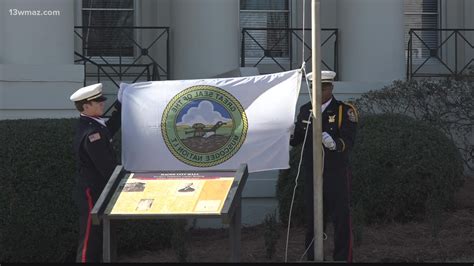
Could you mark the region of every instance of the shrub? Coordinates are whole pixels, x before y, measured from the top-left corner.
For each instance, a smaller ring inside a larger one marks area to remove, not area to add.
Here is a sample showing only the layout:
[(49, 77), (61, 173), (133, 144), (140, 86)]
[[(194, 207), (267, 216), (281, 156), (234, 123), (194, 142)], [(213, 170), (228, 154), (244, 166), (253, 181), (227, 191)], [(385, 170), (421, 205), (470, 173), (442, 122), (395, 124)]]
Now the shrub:
[(175, 220), (174, 226), (171, 228), (173, 233), (171, 240), (171, 245), (173, 248), (175, 255), (180, 263), (185, 263), (189, 259), (188, 256), (190, 252), (190, 245), (186, 244), (188, 243), (189, 236), (185, 230), (184, 229), (187, 223), (188, 222), (184, 219), (177, 219), (179, 220)]
[[(61, 262), (74, 260), (78, 239), (78, 214), (72, 198), (72, 194), (74, 183), (75, 161), (72, 149), (72, 141), (75, 129), (76, 119), (35, 119), (31, 120), (6, 120), (0, 121), (0, 225), (0, 262)], [(119, 239), (118, 246), (119, 252), (125, 250), (130, 251), (147, 248), (151, 245), (160, 246), (170, 246), (172, 231), (172, 221), (123, 221), (119, 223), (117, 235)], [(119, 138), (114, 140), (114, 147), (120, 146)]]
[[(289, 215), (295, 184), (295, 180), (298, 173), (298, 165), (300, 160), (302, 144), (290, 149), (290, 167), (291, 168), (279, 171), (279, 177), (277, 181), (276, 197), (278, 201), (278, 208), (279, 218), (282, 223), (288, 224)], [(291, 224), (304, 224), (304, 203), (303, 186), (304, 188), (303, 170), (301, 169), (298, 179), (295, 196), (293, 203), (291, 218)]]
[(0, 121), (0, 139), (1, 144), (0, 163), (0, 218), (1, 241), (0, 261), (7, 262), (21, 262), (60, 261), (65, 259), (77, 244), (76, 214), (72, 197), (73, 178), (75, 166), (71, 146), (74, 129), (74, 123), (72, 119), (59, 121), (53, 120), (41, 119), (37, 120), (12, 120)]
[[(352, 195), (353, 213), (357, 223), (367, 223), (397, 221), (410, 221), (423, 214), (427, 211), (431, 213), (440, 213), (433, 210), (447, 208), (452, 204), (454, 193), (462, 184), (462, 162), (459, 152), (451, 141), (441, 132), (437, 129), (407, 116), (388, 114), (366, 116), (360, 121), (354, 148), (351, 155), (351, 161), (353, 172), (352, 182), (353, 186)], [(294, 188), (301, 147), (290, 150), (290, 169), (281, 171), (277, 186), (277, 196), (281, 221), (287, 223), (292, 194)], [(303, 172), (300, 176), (292, 216), (292, 222), (304, 222), (303, 215)]]
[(276, 251), (276, 244), (280, 236), (279, 231), (276, 214), (276, 210), (275, 209), (272, 213), (268, 213), (265, 217), (264, 222), (264, 239), (266, 255), (266, 258), (271, 259), (274, 255)]
[(463, 183), (463, 170), (461, 157), (453, 142), (437, 129), (427, 124), (407, 116), (393, 114), (369, 115), (361, 121), (351, 159), (353, 170), (353, 205), (363, 206), (363, 217), (368, 223), (394, 221), (408, 221), (425, 214), (428, 205), (440, 210), (452, 206), (454, 193)]
[[(151, 248), (167, 248), (171, 247), (172, 238), (176, 229), (175, 220), (113, 220), (119, 222), (117, 226), (117, 236), (118, 240), (117, 249), (118, 254), (124, 254), (139, 250), (145, 250)], [(183, 230), (184, 230), (184, 227), (179, 227)]]
[(360, 98), (356, 100), (356, 105), (362, 115), (380, 113), (395, 113), (407, 115), (413, 117), (418, 120), (426, 122), (442, 131), (447, 136), (454, 141), (462, 156), (465, 168), (474, 171), (474, 139), (473, 135), (474, 121), (474, 79), (459, 80), (443, 79), (441, 80), (428, 80), (396, 81), (390, 85), (379, 90), (375, 90), (362, 94)]

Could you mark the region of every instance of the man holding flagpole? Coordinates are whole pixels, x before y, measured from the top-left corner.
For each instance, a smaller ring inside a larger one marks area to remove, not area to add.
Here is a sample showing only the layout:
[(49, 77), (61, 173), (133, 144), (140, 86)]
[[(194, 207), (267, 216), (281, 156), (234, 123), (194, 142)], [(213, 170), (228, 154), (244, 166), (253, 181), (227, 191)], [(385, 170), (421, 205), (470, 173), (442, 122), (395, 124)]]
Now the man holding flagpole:
[[(331, 71), (321, 71), (322, 93), (321, 97), (322, 107), (322, 136), (324, 164), (323, 173), (323, 203), (324, 229), (329, 218), (332, 222), (334, 227), (334, 245), (333, 260), (352, 262), (352, 233), (350, 212), (351, 184), (351, 173), (349, 163), (349, 155), (354, 143), (358, 119), (356, 110), (352, 105), (336, 100), (332, 94), (333, 88), (332, 82), (337, 73)], [(307, 260), (314, 261), (314, 253), (313, 244), (314, 240), (313, 191), (313, 151), (311, 119), (311, 101), (300, 108), (295, 127), (294, 133), (290, 143), (293, 147), (304, 142), (305, 131), (309, 130), (306, 141), (303, 148), (302, 163), (304, 178), (305, 221), (307, 226), (305, 244), (307, 251)], [(312, 80), (311, 72), (307, 77)]]

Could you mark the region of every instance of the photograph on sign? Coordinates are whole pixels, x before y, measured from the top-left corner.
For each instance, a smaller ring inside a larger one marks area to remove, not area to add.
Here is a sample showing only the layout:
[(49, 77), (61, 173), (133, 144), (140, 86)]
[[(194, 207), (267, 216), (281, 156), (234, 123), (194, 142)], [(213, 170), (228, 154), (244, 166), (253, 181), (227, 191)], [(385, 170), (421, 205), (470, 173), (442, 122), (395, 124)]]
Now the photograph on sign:
[(152, 199), (141, 199), (138, 204), (136, 208), (137, 211), (145, 211), (150, 209), (152, 205), (154, 200)]
[(135, 182), (131, 183), (127, 183), (123, 186), (122, 191), (127, 192), (142, 192), (146, 189), (145, 188), (146, 183), (140, 182)]

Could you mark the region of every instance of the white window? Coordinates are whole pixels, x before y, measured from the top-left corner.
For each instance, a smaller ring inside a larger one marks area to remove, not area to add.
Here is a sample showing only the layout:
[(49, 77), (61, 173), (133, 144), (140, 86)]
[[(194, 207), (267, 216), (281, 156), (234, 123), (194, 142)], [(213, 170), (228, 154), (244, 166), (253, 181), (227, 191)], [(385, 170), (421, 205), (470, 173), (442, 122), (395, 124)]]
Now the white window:
[[(134, 0), (82, 0), (82, 25), (86, 27), (129, 27), (134, 26)], [(132, 29), (116, 28), (99, 29), (89, 28), (85, 28), (83, 32), (85, 56), (124, 57), (132, 57), (134, 53), (133, 33)]]
[[(256, 28), (289, 28), (289, 16), (290, 12), (289, 7), (289, 0), (240, 0), (240, 27), (243, 28), (249, 27)], [(256, 58), (260, 58), (264, 56), (281, 57), (289, 57), (289, 35), (287, 31), (283, 30), (250, 30), (249, 33), (252, 37), (246, 36), (244, 45), (245, 47), (245, 57)], [(263, 47), (266, 51), (266, 52), (261, 48)]]
[[(408, 42), (410, 37), (409, 33), (410, 29), (436, 29), (440, 28), (440, 14), (439, 9), (440, 7), (439, 0), (404, 0), (405, 16), (405, 43), (406, 55), (408, 52)], [(440, 32), (438, 31), (415, 31), (412, 37), (412, 55), (414, 60), (419, 59), (429, 58), (433, 50), (438, 48)]]

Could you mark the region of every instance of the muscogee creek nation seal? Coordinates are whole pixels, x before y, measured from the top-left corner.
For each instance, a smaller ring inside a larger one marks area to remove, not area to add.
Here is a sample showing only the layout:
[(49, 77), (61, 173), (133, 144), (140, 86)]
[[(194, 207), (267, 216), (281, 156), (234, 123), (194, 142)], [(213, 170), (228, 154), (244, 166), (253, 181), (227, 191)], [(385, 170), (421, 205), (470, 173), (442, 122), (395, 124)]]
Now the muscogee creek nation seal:
[(209, 167), (217, 165), (226, 161), (236, 154), (245, 140), (247, 133), (248, 123), (245, 111), (240, 103), (236, 98), (226, 91), (217, 87), (204, 85), (198, 85), (185, 89), (174, 97), (166, 107), (162, 116), (162, 134), (165, 142), (168, 148), (177, 159), (189, 165), (199, 167)]

